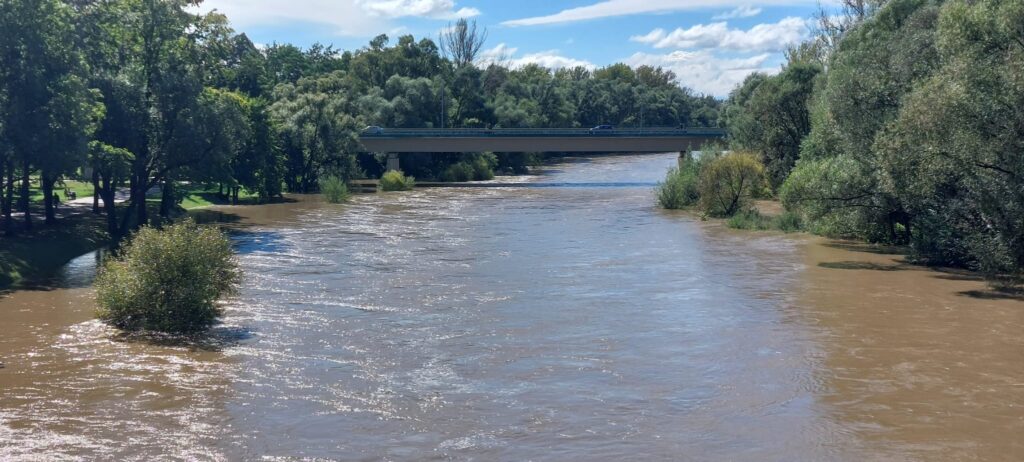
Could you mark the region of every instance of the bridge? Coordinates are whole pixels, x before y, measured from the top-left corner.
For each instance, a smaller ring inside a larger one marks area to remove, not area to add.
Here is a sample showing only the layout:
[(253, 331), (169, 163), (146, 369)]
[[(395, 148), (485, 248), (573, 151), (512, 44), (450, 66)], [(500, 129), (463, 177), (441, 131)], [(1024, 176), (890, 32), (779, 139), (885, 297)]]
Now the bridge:
[(705, 143), (722, 140), (727, 132), (722, 128), (679, 128), (569, 129), (560, 128), (538, 129), (426, 129), (374, 128), (361, 132), (360, 141), (368, 152), (389, 153), (388, 170), (398, 169), (398, 153), (413, 153), (512, 152), (560, 152), (627, 153), (687, 152), (697, 149)]

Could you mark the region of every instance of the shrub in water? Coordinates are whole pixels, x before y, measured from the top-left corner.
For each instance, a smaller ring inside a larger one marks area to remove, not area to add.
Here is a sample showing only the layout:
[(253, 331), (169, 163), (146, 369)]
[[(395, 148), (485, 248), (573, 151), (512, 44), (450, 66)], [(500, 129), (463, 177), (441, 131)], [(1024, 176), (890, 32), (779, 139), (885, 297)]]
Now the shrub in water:
[(473, 167), (464, 162), (458, 162), (447, 167), (441, 176), (442, 180), (448, 182), (463, 182), (472, 180), (474, 175)]
[(320, 179), (319, 184), (321, 192), (329, 203), (340, 203), (348, 200), (349, 196), (349, 192), (345, 183), (341, 178), (333, 175)]
[(401, 171), (392, 170), (387, 172), (382, 176), (379, 184), (382, 191), (405, 191), (413, 189), (416, 180), (413, 177), (404, 175)]
[(758, 230), (768, 230), (773, 228), (773, 218), (760, 214), (757, 210), (751, 209), (741, 211), (730, 217), (727, 221), (727, 226), (735, 229)]
[(803, 223), (801, 215), (798, 213), (790, 211), (786, 211), (774, 218), (774, 227), (785, 232), (792, 232), (801, 231), (803, 228)]
[(766, 182), (763, 164), (752, 154), (741, 152), (732, 152), (711, 160), (701, 168), (699, 178), (700, 205), (703, 211), (712, 216), (721, 217), (728, 217), (750, 208), (751, 200), (764, 189)]
[(146, 330), (169, 333), (194, 333), (204, 331), (215, 323), (222, 312), (216, 303), (219, 298), (235, 293), (240, 276), (228, 238), (216, 228), (201, 226), (189, 219), (159, 229), (148, 227), (142, 228), (121, 250), (117, 256), (107, 260), (97, 276), (95, 284), (99, 318), (111, 325), (126, 330)]
[(699, 198), (697, 186), (697, 168), (685, 166), (678, 168), (672, 168), (668, 170), (665, 181), (656, 187), (656, 194), (657, 200), (660, 206), (667, 209), (678, 209), (696, 204)]
[(731, 217), (727, 220), (727, 224), (730, 228), (752, 230), (777, 230), (785, 232), (793, 232), (800, 231), (802, 227), (800, 216), (793, 212), (787, 211), (777, 216), (766, 216), (753, 209), (742, 210)]

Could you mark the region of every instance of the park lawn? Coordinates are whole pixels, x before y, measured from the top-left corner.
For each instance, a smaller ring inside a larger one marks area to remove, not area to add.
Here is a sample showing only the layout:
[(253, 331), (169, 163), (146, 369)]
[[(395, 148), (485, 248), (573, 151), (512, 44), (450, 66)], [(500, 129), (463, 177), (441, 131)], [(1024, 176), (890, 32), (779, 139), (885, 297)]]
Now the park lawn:
[[(231, 205), (231, 199), (220, 195), (217, 188), (198, 186), (199, 187), (187, 188), (187, 193), (180, 204), (183, 209), (188, 210), (196, 209), (218, 205)], [(255, 193), (251, 193), (244, 188), (240, 191), (238, 204), (256, 204), (258, 197)], [(159, 203), (161, 198), (157, 197), (148, 197), (146, 201)]]
[[(88, 182), (69, 180), (64, 180), (65, 186), (76, 193), (78, 199), (93, 196), (93, 185)], [(43, 202), (43, 194), (39, 186), (32, 186), (30, 189), (30, 201), (39, 203)], [(59, 195), (62, 202), (67, 202), (68, 200), (65, 194), (64, 187), (55, 184), (54, 192)]]

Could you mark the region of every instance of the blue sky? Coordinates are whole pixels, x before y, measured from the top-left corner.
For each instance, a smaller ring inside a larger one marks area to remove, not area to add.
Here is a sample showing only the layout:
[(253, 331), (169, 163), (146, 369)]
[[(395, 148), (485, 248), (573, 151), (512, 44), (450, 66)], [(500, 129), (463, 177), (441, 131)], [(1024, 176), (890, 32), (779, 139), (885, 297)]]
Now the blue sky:
[(552, 68), (577, 65), (598, 67), (618, 62), (655, 65), (671, 69), (679, 76), (680, 84), (701, 93), (724, 96), (750, 72), (778, 72), (785, 47), (806, 37), (809, 32), (809, 19), (817, 9), (819, 0), (582, 0), (560, 1), (528, 0), (487, 1), (463, 0), (205, 0), (203, 10), (215, 9), (227, 15), (234, 28), (260, 44), (291, 43), (304, 47), (316, 42), (351, 50), (365, 46), (369, 39), (383, 32), (394, 38), (406, 34), (435, 38), (448, 23), (460, 17), (472, 18), (489, 31), (483, 60), (499, 55), (512, 66), (533, 62)]

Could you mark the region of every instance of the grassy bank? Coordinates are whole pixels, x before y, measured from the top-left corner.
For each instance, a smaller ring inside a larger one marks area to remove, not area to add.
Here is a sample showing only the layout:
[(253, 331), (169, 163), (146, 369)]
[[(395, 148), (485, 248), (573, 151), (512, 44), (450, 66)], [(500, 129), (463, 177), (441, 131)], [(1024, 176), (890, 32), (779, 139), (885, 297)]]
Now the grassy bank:
[(104, 217), (86, 213), (63, 218), (58, 226), (45, 226), (40, 222), (36, 222), (36, 228), (31, 232), (12, 237), (0, 237), (0, 288), (5, 288), (24, 280), (44, 277), (52, 274), (73, 259), (109, 243), (109, 237), (105, 231)]
[[(230, 197), (221, 195), (216, 187), (197, 186), (185, 190), (185, 194), (179, 206), (185, 210), (189, 210), (219, 205), (232, 205)], [(249, 192), (243, 188), (240, 192), (237, 205), (253, 205), (258, 203), (258, 195)], [(161, 198), (158, 195), (147, 197), (147, 203), (159, 205)]]

